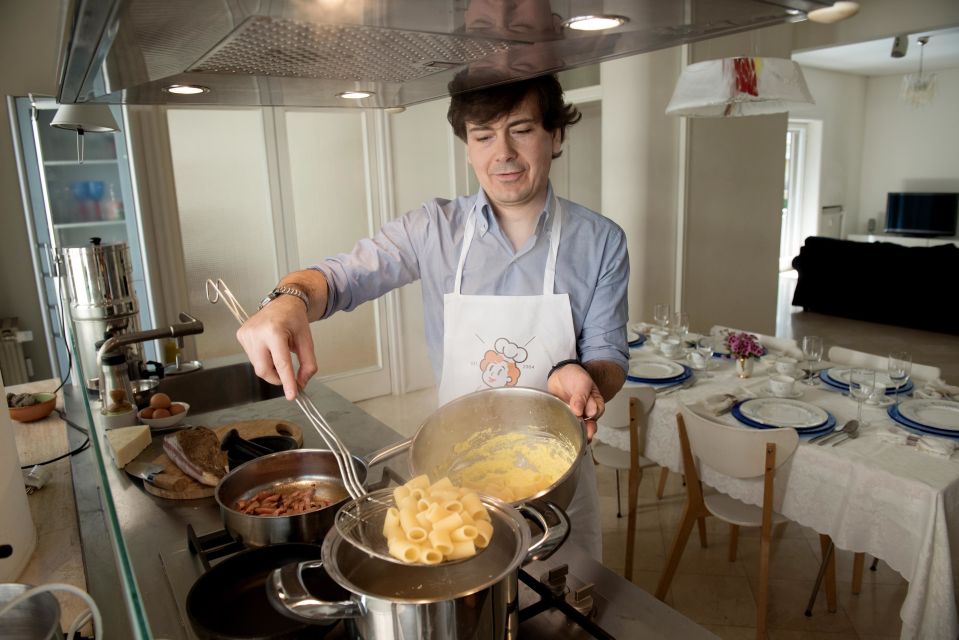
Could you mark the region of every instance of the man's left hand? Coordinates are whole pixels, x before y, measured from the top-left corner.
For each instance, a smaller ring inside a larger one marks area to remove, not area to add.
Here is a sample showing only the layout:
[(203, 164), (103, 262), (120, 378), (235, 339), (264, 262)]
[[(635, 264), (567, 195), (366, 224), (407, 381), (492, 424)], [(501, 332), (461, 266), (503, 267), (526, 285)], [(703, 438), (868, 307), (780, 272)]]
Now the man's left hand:
[(585, 421), (587, 433), (587, 441), (591, 441), (596, 431), (596, 421), (603, 413), (605, 406), (603, 397), (589, 373), (583, 367), (576, 364), (568, 364), (554, 371), (547, 381), (548, 391), (568, 404), (572, 412)]

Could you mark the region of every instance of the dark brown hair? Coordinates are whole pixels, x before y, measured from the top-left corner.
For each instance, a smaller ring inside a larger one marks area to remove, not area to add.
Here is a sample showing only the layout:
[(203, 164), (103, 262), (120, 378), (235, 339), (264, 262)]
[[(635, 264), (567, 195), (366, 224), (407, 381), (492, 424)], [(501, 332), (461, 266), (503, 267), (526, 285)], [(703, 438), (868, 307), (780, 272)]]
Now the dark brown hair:
[(456, 136), (466, 142), (466, 121), (478, 124), (488, 124), (508, 114), (521, 103), (528, 95), (532, 94), (538, 106), (543, 128), (551, 133), (560, 129), (561, 140), (565, 140), (566, 128), (578, 122), (582, 117), (576, 106), (564, 103), (562, 87), (555, 75), (551, 74), (530, 79), (456, 93), (459, 84), (456, 79), (449, 84), (452, 98), (447, 116)]

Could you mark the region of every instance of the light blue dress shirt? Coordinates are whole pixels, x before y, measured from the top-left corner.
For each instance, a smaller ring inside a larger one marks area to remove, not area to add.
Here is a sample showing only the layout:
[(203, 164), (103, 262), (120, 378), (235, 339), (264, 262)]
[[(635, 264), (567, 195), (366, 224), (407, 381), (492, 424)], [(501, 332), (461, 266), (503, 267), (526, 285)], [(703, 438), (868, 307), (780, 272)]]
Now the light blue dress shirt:
[[(516, 252), (499, 225), (484, 192), (451, 200), (434, 199), (383, 226), (372, 238), (360, 240), (350, 253), (338, 254), (310, 267), (324, 272), (329, 284), (329, 299), (323, 318), (337, 311), (349, 311), (396, 288), (421, 279), (427, 344), (437, 381), (441, 378), (443, 355), (444, 294), (451, 293), (466, 221), (475, 202), (477, 216), (476, 233), (466, 259), (463, 275), (462, 295), (541, 295), (549, 241), (549, 217), (552, 213), (552, 188), (550, 184), (544, 209), (534, 232), (522, 248)], [(556, 266), (555, 293), (569, 294), (579, 358), (583, 361), (606, 360), (617, 362), (626, 372), (628, 364), (626, 333), (629, 265), (625, 235), (621, 228), (610, 220), (582, 206), (563, 200), (564, 215)]]

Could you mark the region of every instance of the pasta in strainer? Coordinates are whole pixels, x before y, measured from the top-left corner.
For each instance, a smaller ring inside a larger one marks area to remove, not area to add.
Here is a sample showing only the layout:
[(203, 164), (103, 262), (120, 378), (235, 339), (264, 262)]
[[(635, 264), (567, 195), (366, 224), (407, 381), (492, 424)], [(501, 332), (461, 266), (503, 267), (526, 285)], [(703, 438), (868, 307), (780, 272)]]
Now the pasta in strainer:
[(489, 544), (493, 529), (488, 512), (477, 494), (464, 488), (455, 487), (446, 476), (431, 485), (426, 475), (421, 475), (394, 489), (393, 494), (396, 506), (388, 508), (383, 526), (389, 554), (405, 563), (438, 564), (445, 561), (469, 558)]

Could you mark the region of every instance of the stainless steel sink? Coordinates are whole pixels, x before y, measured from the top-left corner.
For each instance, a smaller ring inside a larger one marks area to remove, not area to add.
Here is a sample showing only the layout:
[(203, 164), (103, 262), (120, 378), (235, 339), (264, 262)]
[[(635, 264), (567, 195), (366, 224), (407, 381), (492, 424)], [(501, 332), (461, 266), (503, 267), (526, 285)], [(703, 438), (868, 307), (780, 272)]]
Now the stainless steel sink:
[(167, 377), (161, 380), (157, 390), (170, 396), (172, 400), (189, 403), (191, 414), (203, 413), (284, 396), (282, 386), (272, 385), (257, 377), (251, 364), (246, 362), (206, 369), (180, 375)]

